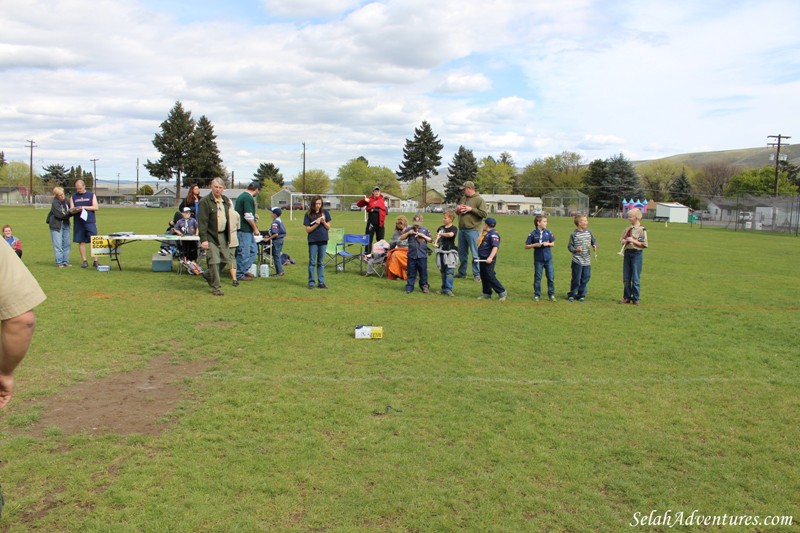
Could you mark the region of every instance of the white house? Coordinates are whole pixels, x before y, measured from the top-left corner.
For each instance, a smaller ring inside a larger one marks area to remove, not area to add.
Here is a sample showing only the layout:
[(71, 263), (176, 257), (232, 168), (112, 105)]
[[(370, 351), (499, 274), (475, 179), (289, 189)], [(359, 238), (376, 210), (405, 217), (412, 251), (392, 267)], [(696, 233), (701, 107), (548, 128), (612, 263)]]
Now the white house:
[(542, 199), (538, 197), (527, 197), (523, 195), (503, 194), (480, 194), (487, 205), (489, 212), (499, 214), (513, 214), (541, 212), (543, 204)]
[(658, 203), (657, 206), (655, 215), (656, 219), (663, 220), (669, 222), (684, 223), (688, 223), (689, 207), (676, 202), (666, 203)]

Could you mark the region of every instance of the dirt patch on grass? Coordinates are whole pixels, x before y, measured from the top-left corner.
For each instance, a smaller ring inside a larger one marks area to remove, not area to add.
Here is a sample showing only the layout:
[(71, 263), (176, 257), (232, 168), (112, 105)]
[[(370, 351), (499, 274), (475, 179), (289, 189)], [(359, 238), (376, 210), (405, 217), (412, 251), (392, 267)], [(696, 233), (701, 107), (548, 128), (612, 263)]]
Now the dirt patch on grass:
[(112, 434), (125, 435), (137, 434), (156, 435), (165, 430), (169, 425), (168, 415), (179, 401), (187, 398), (187, 390), (180, 382), (186, 378), (193, 378), (212, 365), (214, 361), (186, 362), (175, 364), (169, 362), (169, 356), (163, 355), (153, 359), (146, 368), (125, 373), (113, 374), (98, 380), (87, 381), (71, 387), (54, 396), (44, 399), (43, 415), (28, 431), (41, 436), (46, 429), (55, 427), (68, 436), (80, 433), (96, 435)]

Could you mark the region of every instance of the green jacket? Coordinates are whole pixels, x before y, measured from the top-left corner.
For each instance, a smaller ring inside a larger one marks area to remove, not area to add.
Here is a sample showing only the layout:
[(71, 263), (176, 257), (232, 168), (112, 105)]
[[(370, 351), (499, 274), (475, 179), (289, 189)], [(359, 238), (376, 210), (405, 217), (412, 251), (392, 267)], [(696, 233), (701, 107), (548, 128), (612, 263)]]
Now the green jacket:
[(219, 246), (218, 233), (225, 232), (227, 238), (230, 220), (229, 212), (232, 204), (229, 198), (223, 195), (222, 197), (225, 208), (226, 216), (226, 225), (222, 228), (217, 228), (217, 213), (216, 202), (213, 194), (208, 194), (200, 200), (198, 211), (198, 217), (199, 235), (201, 243), (207, 241)]
[(482, 197), (477, 193), (470, 197), (463, 195), (459, 201), (459, 205), (464, 204), (474, 209), (467, 213), (459, 215), (459, 229), (466, 230), (478, 230), (482, 229), (482, 220), (488, 216), (488, 212), (486, 204)]

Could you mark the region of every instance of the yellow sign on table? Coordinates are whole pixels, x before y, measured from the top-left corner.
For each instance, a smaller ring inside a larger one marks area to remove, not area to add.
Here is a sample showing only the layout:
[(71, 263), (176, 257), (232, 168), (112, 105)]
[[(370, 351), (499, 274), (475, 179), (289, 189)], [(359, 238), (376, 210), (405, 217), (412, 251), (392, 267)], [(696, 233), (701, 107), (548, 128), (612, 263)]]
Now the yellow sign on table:
[(113, 245), (110, 240), (105, 238), (102, 236), (92, 236), (91, 241), (91, 255), (94, 256), (111, 255), (111, 249)]

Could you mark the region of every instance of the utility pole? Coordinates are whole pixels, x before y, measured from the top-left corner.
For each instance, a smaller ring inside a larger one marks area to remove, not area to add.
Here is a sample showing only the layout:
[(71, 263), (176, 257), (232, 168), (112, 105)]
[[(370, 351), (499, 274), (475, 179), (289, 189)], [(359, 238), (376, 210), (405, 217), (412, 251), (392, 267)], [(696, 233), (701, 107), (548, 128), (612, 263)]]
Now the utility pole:
[[(777, 201), (777, 199), (779, 192), (779, 177), (780, 153), (783, 139), (789, 139), (792, 137), (780, 134), (776, 135), (770, 135), (767, 137), (777, 139), (777, 142), (768, 143), (768, 146), (776, 146), (775, 163), (775, 178), (774, 193)], [(777, 215), (777, 204), (773, 208), (772, 230), (776, 231)], [(784, 146), (789, 145), (786, 142)]]
[(138, 195), (139, 187), (139, 158), (137, 158), (136, 163), (136, 186), (135, 195)]
[(30, 175), (29, 202), (32, 206), (33, 202), (33, 149), (36, 145), (33, 140), (26, 140), (30, 148)]
[(92, 190), (96, 190), (97, 176), (96, 167), (96, 163), (99, 159), (95, 158), (90, 160), (93, 164), (93, 171)]
[(306, 143), (304, 142), (302, 143), (303, 147), (303, 163), (302, 176), (303, 190), (303, 194), (307, 193), (306, 192), (305, 175), (306, 177)]
[(769, 135), (768, 138), (772, 138), (777, 139), (777, 142), (768, 143), (768, 146), (772, 146), (776, 147), (775, 162), (775, 188), (774, 192), (776, 197), (778, 196), (779, 188), (779, 174), (780, 154), (781, 146), (786, 146), (789, 144), (787, 143), (782, 144), (782, 140), (791, 138), (792, 137), (779, 134), (777, 135)]

